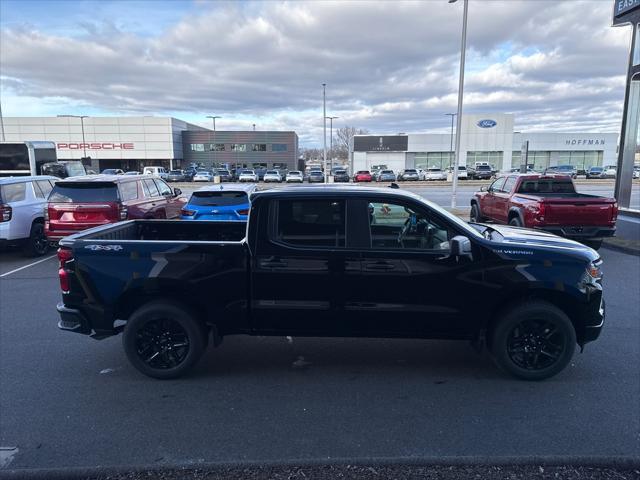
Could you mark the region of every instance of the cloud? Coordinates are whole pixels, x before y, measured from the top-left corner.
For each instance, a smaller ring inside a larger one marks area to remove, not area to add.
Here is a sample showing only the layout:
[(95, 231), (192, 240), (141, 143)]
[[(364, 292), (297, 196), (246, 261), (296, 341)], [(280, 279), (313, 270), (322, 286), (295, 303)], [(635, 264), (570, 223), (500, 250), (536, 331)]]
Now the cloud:
[[(378, 132), (445, 131), (449, 122), (443, 114), (456, 108), (461, 6), (435, 0), (422, 2), (316, 2), (198, 3), (159, 21), (156, 34), (148, 23), (143, 32), (136, 29), (142, 22), (139, 3), (134, 18), (128, 18), (127, 4), (117, 2), (118, 10), (101, 1), (105, 17), (83, 22), (72, 32), (67, 25), (57, 30), (55, 14), (48, 23), (35, 25), (16, 21), (17, 12), (11, 12), (12, 22), (2, 25), (0, 49), (1, 85), (5, 115), (21, 115), (26, 99), (40, 103), (44, 115), (57, 105), (113, 114), (179, 114), (195, 120), (211, 113), (223, 115), (227, 124), (248, 127), (253, 121), (265, 128), (295, 129), (306, 144), (321, 142), (321, 83), (327, 82), (328, 114), (341, 117), (334, 125), (348, 124)], [(523, 128), (585, 129), (618, 130), (621, 116), (628, 30), (610, 28), (610, 2), (592, 1), (555, 2), (537, 0), (470, 2), (468, 68), (464, 109), (471, 112), (514, 112)], [(37, 114), (39, 108), (31, 106), (27, 112)], [(153, 9), (153, 2), (142, 2), (147, 9)]]

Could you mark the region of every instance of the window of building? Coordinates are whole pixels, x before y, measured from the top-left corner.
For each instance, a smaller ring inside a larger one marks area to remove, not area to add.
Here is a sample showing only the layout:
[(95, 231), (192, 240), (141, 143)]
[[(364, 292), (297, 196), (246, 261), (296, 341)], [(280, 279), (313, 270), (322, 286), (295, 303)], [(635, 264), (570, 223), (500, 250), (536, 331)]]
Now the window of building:
[(199, 152), (203, 152), (205, 151), (204, 144), (190, 144), (190, 150), (193, 151)]
[(231, 144), (231, 151), (240, 152), (246, 152), (247, 150), (247, 144)]
[(330, 200), (306, 199), (304, 200), (283, 200), (278, 202), (277, 225), (276, 239), (287, 244), (306, 247), (345, 247), (345, 202), (341, 200)]
[(603, 160), (603, 151), (562, 151), (558, 153), (558, 165), (571, 165), (576, 167), (578, 171), (578, 174), (583, 174), (587, 170), (593, 166), (602, 166)]
[(503, 151), (468, 151), (467, 154), (466, 164), (468, 168), (470, 167), (474, 167), (476, 163), (487, 163), (493, 167), (491, 168), (498, 170), (502, 170), (503, 164)]
[(252, 163), (252, 168), (257, 169), (266, 169), (267, 167), (267, 163)]
[(252, 147), (252, 151), (255, 152), (266, 152), (267, 148), (267, 145), (265, 144), (253, 144)]
[(429, 218), (423, 213), (401, 204), (393, 203), (371, 202), (369, 206), (369, 218), (371, 237), (371, 247), (375, 249), (414, 249), (447, 251), (449, 247), (449, 230), (437, 222)]
[(131, 181), (129, 182), (124, 182), (119, 185), (119, 191), (121, 200), (125, 201), (130, 200), (134, 200), (138, 198), (138, 189), (136, 181)]
[(286, 169), (288, 168), (286, 163), (278, 162), (276, 162), (272, 164), (272, 165), (274, 169)]
[(286, 152), (287, 150), (287, 144), (281, 144), (277, 143), (279, 144), (272, 144), (272, 151), (275, 152)]
[(209, 152), (210, 151), (225, 151), (225, 144), (221, 143), (216, 143), (214, 144), (207, 144)]
[(415, 152), (414, 162), (415, 168), (417, 168), (425, 170), (429, 168), (439, 168), (443, 170), (453, 164), (454, 153), (450, 152)]

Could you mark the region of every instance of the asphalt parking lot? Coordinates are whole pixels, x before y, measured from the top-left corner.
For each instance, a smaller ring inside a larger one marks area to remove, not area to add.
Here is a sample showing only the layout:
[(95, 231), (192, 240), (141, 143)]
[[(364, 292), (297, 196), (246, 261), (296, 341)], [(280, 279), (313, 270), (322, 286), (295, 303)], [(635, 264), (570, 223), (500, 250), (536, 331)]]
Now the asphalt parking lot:
[(608, 321), (600, 339), (575, 356), (569, 368), (553, 379), (536, 384), (514, 380), (496, 369), (488, 355), (479, 355), (465, 343), (404, 340), (229, 337), (219, 349), (210, 349), (191, 376), (176, 381), (156, 381), (141, 375), (127, 363), (119, 337), (99, 341), (57, 330), (55, 305), (60, 299), (54, 258), (6, 275), (29, 262), (13, 251), (0, 253), (0, 466), (5, 469), (139, 465), (199, 465), (210, 462), (342, 462), (386, 459), (405, 461), (464, 458), (576, 458), (585, 460), (640, 459), (640, 303), (640, 258), (603, 249)]

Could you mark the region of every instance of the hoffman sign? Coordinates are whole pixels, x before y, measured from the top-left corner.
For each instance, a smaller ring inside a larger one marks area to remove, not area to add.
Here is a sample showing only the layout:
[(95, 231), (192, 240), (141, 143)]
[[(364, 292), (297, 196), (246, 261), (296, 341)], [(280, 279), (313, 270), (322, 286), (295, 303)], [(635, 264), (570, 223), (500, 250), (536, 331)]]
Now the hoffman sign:
[(605, 140), (603, 139), (570, 139), (566, 140), (566, 145), (605, 145)]
[(91, 150), (114, 150), (118, 149), (127, 150), (134, 150), (134, 143), (117, 143), (105, 142), (103, 143), (57, 143), (56, 147), (59, 150), (80, 150), (84, 149)]

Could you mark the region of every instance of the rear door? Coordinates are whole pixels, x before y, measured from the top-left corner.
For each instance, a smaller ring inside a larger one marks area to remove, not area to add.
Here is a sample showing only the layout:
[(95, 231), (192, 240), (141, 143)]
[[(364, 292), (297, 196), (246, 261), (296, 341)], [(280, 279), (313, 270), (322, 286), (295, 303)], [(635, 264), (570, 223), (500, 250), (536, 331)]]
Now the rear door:
[(348, 334), (346, 319), (341, 313), (345, 298), (360, 269), (360, 259), (357, 251), (347, 248), (346, 239), (346, 213), (347, 201), (343, 198), (322, 196), (321, 198), (303, 197), (270, 200), (268, 204), (261, 205), (255, 251), (251, 261), (252, 287), (252, 310), (255, 330), (260, 332), (299, 335)]
[(50, 195), (48, 207), (49, 219), (49, 234), (54, 235), (58, 232), (63, 235), (67, 232), (81, 231), (85, 229), (118, 221), (120, 214), (119, 210), (120, 200), (118, 189), (114, 182), (101, 182), (93, 181), (89, 182), (73, 181), (66, 182), (62, 181), (56, 183)]
[(179, 218), (181, 209), (184, 204), (184, 200), (175, 196), (172, 188), (162, 179), (156, 178), (154, 180), (158, 188), (160, 196), (159, 202), (164, 206), (166, 218), (172, 219), (175, 218)]
[(143, 193), (145, 200), (144, 205), (143, 218), (165, 218), (164, 205), (164, 198), (161, 196), (157, 185), (152, 178), (146, 178), (142, 180)]

